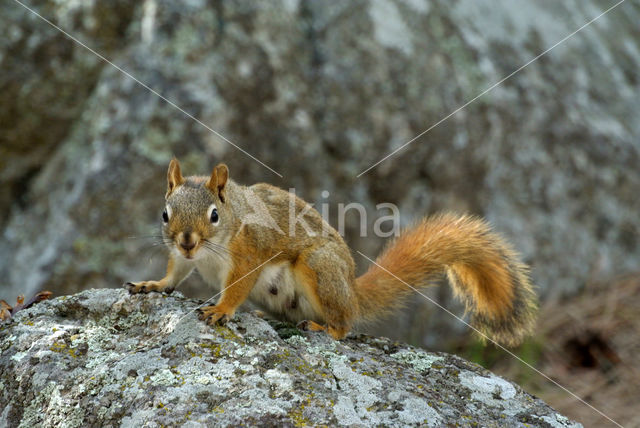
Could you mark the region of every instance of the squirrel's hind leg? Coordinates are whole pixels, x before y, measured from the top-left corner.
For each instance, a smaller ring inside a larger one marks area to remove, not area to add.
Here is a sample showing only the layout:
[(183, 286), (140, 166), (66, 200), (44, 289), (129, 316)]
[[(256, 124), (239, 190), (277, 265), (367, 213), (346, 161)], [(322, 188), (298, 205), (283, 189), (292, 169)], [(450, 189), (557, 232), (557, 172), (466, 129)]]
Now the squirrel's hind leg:
[(336, 340), (344, 338), (348, 333), (357, 314), (357, 300), (349, 281), (353, 274), (353, 266), (348, 263), (352, 261), (349, 254), (343, 255), (342, 248), (334, 243), (326, 243), (322, 245), (306, 250), (299, 255), (293, 267), (297, 281), (302, 287), (303, 292), (322, 320), (326, 323), (326, 327), (313, 321), (303, 321), (298, 325), (303, 329), (314, 331), (325, 331)]
[(297, 328), (298, 328), (304, 331), (311, 331), (315, 332), (320, 331), (324, 331), (335, 339), (340, 340), (347, 336), (349, 329), (343, 325), (341, 328), (337, 328), (330, 325), (326, 326), (319, 324), (311, 320), (303, 320), (297, 324)]
[(299, 322), (296, 326), (299, 329), (305, 331), (313, 331), (311, 332), (326, 331), (326, 327), (311, 320), (304, 320)]

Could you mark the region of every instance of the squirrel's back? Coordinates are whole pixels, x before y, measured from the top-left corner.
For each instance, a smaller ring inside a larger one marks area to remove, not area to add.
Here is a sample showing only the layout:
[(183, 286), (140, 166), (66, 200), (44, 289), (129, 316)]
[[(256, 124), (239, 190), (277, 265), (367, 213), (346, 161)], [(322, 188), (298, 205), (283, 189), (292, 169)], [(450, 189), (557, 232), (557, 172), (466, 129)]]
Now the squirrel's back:
[(258, 183), (244, 188), (244, 198), (247, 203), (247, 213), (249, 217), (247, 224), (257, 235), (268, 235), (266, 242), (276, 239), (286, 242), (288, 251), (320, 245), (324, 242), (331, 242), (343, 246), (345, 251), (349, 251), (348, 247), (337, 231), (322, 217), (318, 211), (305, 201), (294, 194), (272, 185), (265, 183)]

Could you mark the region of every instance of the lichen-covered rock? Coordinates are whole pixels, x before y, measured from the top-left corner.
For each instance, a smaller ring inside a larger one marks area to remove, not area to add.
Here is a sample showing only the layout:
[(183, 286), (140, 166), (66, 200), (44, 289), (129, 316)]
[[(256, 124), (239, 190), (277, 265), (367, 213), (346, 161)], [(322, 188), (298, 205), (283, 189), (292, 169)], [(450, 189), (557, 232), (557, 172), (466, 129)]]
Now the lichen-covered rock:
[(100, 289), (45, 301), (21, 312), (0, 327), (0, 426), (82, 427), (87, 426), (262, 426), (348, 425), (353, 426), (501, 426), (580, 427), (515, 385), (453, 355), (430, 353), (381, 338), (353, 335), (339, 343), (320, 333), (302, 334), (293, 328), (269, 323), (248, 313), (239, 313), (227, 326), (211, 328), (198, 320), (194, 311), (198, 303), (179, 295), (130, 295), (124, 290)]

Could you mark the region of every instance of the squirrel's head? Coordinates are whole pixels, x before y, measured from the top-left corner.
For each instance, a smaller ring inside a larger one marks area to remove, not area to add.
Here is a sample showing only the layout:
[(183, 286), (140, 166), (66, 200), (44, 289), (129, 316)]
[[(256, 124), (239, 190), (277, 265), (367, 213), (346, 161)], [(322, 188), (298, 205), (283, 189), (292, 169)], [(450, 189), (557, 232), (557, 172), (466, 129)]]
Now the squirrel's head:
[(213, 170), (210, 177), (183, 177), (178, 160), (174, 158), (170, 162), (167, 175), (168, 185), (166, 196), (166, 205), (162, 215), (164, 239), (168, 246), (188, 259), (194, 259), (204, 251), (208, 251), (220, 254), (221, 245), (229, 235), (233, 220), (232, 214), (226, 197), (229, 180), (229, 170), (225, 164), (219, 164)]

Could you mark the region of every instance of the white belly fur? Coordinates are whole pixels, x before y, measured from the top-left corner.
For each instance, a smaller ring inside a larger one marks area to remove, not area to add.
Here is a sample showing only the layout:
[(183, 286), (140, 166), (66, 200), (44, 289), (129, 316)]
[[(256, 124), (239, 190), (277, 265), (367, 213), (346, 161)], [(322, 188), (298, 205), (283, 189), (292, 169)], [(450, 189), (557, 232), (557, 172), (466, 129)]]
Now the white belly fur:
[[(297, 282), (291, 269), (291, 263), (268, 264), (262, 270), (249, 296), (250, 301), (264, 311), (276, 318), (294, 322), (305, 320), (311, 320), (322, 323), (324, 320), (321, 314), (316, 313), (305, 295), (303, 286)], [(194, 261), (196, 269), (207, 283), (218, 291), (222, 290), (223, 285), (226, 281), (230, 268), (230, 264), (221, 260), (217, 257), (208, 257)]]
[(230, 263), (217, 257), (210, 256), (205, 258), (194, 261), (195, 265), (198, 272), (201, 276), (208, 284), (210, 286), (214, 287), (217, 291), (221, 290), (228, 276), (230, 268)]
[(303, 286), (297, 282), (290, 263), (286, 262), (285, 263), (269, 264), (263, 268), (249, 297), (250, 301), (258, 306), (264, 311), (277, 318), (284, 319), (293, 322), (309, 319), (318, 322), (323, 322), (321, 314), (316, 313), (305, 295)]

